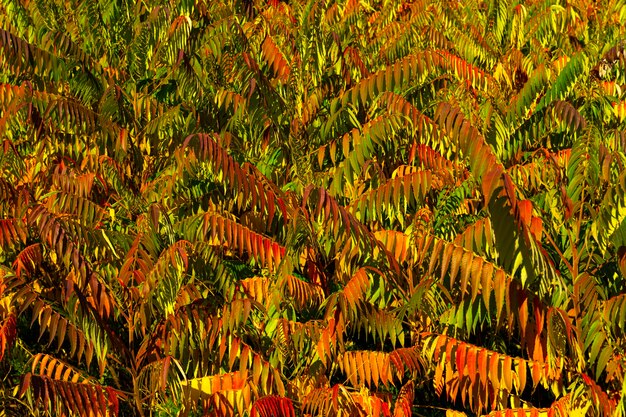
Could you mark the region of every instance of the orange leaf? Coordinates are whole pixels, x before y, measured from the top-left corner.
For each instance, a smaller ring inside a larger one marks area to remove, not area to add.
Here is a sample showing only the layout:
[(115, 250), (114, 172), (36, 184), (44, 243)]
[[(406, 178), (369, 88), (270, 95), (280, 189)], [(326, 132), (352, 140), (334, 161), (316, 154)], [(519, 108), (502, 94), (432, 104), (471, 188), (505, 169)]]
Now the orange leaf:
[(455, 355), (457, 371), (459, 372), (459, 376), (462, 376), (464, 374), (464, 370), (466, 365), (466, 358), (467, 346), (464, 342), (460, 342), (457, 348), (456, 355)]
[(532, 209), (532, 202), (529, 200), (518, 200), (517, 204), (519, 215), (520, 220), (524, 226), (531, 227)]
[(473, 385), (475, 383), (476, 379), (477, 364), (476, 349), (475, 347), (468, 347), (467, 352), (467, 356), (466, 360), (468, 369), (469, 377)]
[(489, 372), (490, 380), (495, 391), (500, 388), (500, 375), (499, 368), (500, 362), (499, 355), (495, 353), (490, 353), (490, 368)]
[(505, 384), (506, 390), (510, 392), (512, 389), (512, 359), (509, 355), (504, 357), (503, 366), (503, 379)]
[(488, 361), (487, 363), (488, 357), (488, 351), (485, 349), (480, 349), (478, 353), (477, 360), (478, 372), (480, 379), (484, 385), (487, 385), (487, 380), (488, 376), (487, 369)]

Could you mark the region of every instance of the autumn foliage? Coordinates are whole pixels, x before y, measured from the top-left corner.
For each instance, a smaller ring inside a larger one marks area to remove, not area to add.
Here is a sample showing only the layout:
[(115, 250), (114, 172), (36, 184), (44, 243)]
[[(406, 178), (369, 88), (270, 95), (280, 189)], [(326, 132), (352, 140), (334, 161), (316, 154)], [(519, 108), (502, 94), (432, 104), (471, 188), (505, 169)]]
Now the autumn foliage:
[(115, 0), (1, 0), (0, 11), (0, 416), (246, 416), (255, 417), (376, 416), (518, 417), (619, 416), (626, 414), (626, 167), (626, 2), (621, 0), (465, 1), (295, 0), (291, 1)]

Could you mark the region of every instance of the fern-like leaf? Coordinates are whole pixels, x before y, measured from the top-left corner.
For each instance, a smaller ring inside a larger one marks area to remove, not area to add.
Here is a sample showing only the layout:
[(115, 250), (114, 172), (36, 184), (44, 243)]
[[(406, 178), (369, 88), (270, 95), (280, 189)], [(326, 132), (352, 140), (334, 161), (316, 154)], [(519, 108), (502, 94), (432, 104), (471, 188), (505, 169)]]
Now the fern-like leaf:
[(251, 417), (296, 417), (295, 410), (292, 401), (288, 398), (277, 396), (265, 396), (255, 401), (252, 407), (251, 413)]
[(118, 414), (119, 393), (112, 388), (90, 383), (77, 383), (54, 379), (47, 376), (27, 374), (22, 378), (21, 389), (22, 396), (28, 390), (32, 395), (36, 404), (42, 406), (51, 413), (65, 413), (76, 412), (81, 415), (106, 416)]
[[(427, 335), (426, 350), (432, 352), (433, 360), (438, 363), (434, 383), (437, 392), (441, 393), (445, 387), (446, 395), (452, 400), (461, 395), (462, 402), (477, 412), (490, 408), (495, 408), (501, 400), (500, 391), (522, 393), (530, 381), (535, 388), (539, 383), (546, 385), (550, 382), (560, 378), (560, 370), (551, 368), (548, 363), (536, 361), (530, 361), (501, 354), (442, 335)], [(472, 393), (479, 393), (475, 397)]]

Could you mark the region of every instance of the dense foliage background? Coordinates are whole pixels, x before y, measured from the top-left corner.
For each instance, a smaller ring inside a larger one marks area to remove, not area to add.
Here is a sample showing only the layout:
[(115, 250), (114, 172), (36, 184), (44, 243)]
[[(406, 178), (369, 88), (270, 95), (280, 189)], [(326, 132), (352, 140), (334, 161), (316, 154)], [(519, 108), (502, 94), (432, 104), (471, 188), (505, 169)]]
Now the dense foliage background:
[(626, 325), (626, 2), (622, 0), (467, 1), (291, 0), (192, 1), (142, 0), (2, 0), (0, 4), (0, 415), (159, 416), (175, 415), (328, 416), (624, 416)]

